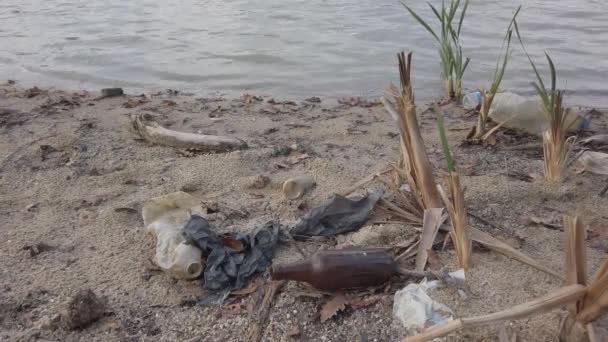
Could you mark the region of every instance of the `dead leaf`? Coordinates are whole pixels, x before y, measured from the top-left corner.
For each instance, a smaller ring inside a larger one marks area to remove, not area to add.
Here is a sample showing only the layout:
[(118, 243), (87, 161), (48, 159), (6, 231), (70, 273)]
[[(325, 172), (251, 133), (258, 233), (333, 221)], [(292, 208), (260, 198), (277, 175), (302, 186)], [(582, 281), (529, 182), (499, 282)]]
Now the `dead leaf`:
[(544, 218), (536, 217), (532, 216), (524, 219), (524, 223), (528, 225), (540, 225), (550, 229), (557, 230), (563, 230), (561, 222), (558, 218)]
[(368, 307), (375, 304), (381, 300), (383, 296), (377, 295), (373, 295), (375, 296), (370, 296), (366, 298), (360, 297), (349, 298), (348, 301), (348, 305), (352, 307), (354, 309), (358, 309)]
[(176, 101), (169, 99), (164, 99), (163, 101), (162, 99), (162, 104), (169, 106), (173, 106), (177, 104)]
[(243, 246), (241, 242), (241, 241), (238, 240), (228, 236), (225, 236), (221, 238), (222, 240), (222, 244), (227, 247), (231, 248), (237, 251), (241, 251), (243, 250)]
[(230, 294), (232, 295), (239, 296), (244, 296), (252, 293), (256, 291), (258, 288), (261, 282), (261, 278), (259, 277), (254, 281), (250, 281), (250, 283), (246, 287), (239, 290), (232, 291)]
[(224, 305), (222, 308), (222, 312), (229, 315), (237, 315), (241, 314), (243, 309), (242, 304), (243, 303), (233, 303), (235, 304)]
[(310, 157), (310, 155), (305, 153), (300, 153), (291, 156), (287, 158), (287, 160), (290, 164), (294, 165), (298, 163), (303, 160), (311, 158)]
[(513, 178), (521, 181), (528, 182), (532, 182), (537, 178), (536, 175), (532, 174), (525, 173), (518, 171), (510, 171), (504, 174), (504, 175), (510, 178)]
[(495, 134), (492, 134), (489, 136), (484, 140), (485, 144), (493, 146), (495, 146), (497, 142), (497, 139)]
[(428, 251), (427, 249), (428, 259), (428, 265), (430, 270), (434, 271), (438, 271), (442, 269), (443, 265), (439, 257), (436, 252), (431, 249), (429, 249)]
[(290, 167), (290, 166), (284, 163), (278, 162), (276, 163), (274, 163), (275, 168), (280, 169), (289, 169)]
[(324, 322), (336, 315), (340, 311), (344, 309), (347, 303), (346, 298), (341, 294), (337, 294), (331, 299), (323, 305), (320, 314), (320, 318), (321, 322)]
[(298, 336), (301, 334), (301, 331), (298, 325), (296, 325), (292, 327), (286, 332), (286, 335), (291, 337)]

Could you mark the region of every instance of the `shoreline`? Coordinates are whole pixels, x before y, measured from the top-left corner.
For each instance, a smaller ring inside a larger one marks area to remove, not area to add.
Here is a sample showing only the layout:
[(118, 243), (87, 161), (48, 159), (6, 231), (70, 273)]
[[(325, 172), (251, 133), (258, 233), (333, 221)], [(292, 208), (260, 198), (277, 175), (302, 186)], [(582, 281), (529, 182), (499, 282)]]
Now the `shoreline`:
[[(209, 217), (220, 232), (239, 232), (279, 215), (282, 223), (289, 226), (336, 191), (341, 191), (398, 160), (398, 130), (381, 105), (354, 102), (341, 104), (336, 100), (322, 98), (320, 103), (281, 97), (256, 98), (257, 94), (219, 99), (166, 93), (145, 98), (135, 95), (97, 99), (99, 93), (41, 89), (35, 96), (17, 85), (0, 85), (0, 187), (3, 228), (0, 232), (0, 310), (0, 339), (14, 341), (33, 339), (107, 341), (132, 340), (240, 341), (250, 320), (247, 308), (255, 299), (253, 295), (234, 298), (231, 306), (215, 307), (187, 304), (204, 292), (199, 281), (174, 280), (151, 265), (156, 243), (145, 233), (139, 210), (150, 198), (184, 190), (216, 210)], [(513, 150), (509, 148), (539, 141), (536, 137), (500, 130), (495, 146), (470, 146), (460, 143), (477, 118), (454, 106), (445, 106), (448, 137), (461, 170), (468, 208), (477, 215), (506, 228), (501, 230), (473, 219), (471, 224), (499, 238), (559, 273), (563, 270), (562, 232), (529, 223), (525, 218), (559, 219), (563, 213), (575, 213), (586, 220), (591, 235), (608, 224), (608, 198), (596, 195), (606, 178), (594, 174), (571, 175), (561, 186), (552, 189), (534, 176), (542, 172), (542, 150)], [(393, 294), (411, 281), (395, 283), (385, 291), (369, 293), (369, 305), (358, 308), (348, 307), (323, 324), (317, 317), (324, 299), (304, 297), (300, 286), (290, 281), (277, 298), (264, 331), (263, 341), (348, 341), (365, 336), (370, 340), (387, 341), (406, 335), (392, 320)], [(438, 288), (429, 293), (433, 299), (451, 308), (457, 318), (498, 311), (537, 297), (561, 285), (561, 281), (504, 256), (475, 247), (468, 283), (474, 296), (464, 300), (451, 288)], [(163, 126), (181, 132), (223, 135), (246, 140), (249, 149), (212, 155), (146, 143), (129, 132), (129, 116), (146, 113)], [(376, 219), (356, 232), (326, 240), (298, 244), (309, 255), (319, 250), (353, 246), (393, 246), (418, 234), (415, 227)], [(53, 319), (75, 292), (88, 288), (107, 299), (107, 315), (82, 330), (67, 330), (54, 326)], [(522, 341), (556, 341), (562, 309), (509, 324)], [(429, 156), (435, 170), (445, 169), (433, 115), (423, 111), (424, 105), (419, 101), (419, 120)], [(285, 199), (280, 189), (284, 179), (304, 174), (314, 176), (318, 186), (307, 196), (293, 201)], [(608, 241), (603, 235), (586, 240), (589, 272), (594, 272), (608, 252)], [(490, 326), (452, 334), (454, 341), (494, 340), (503, 326)], [(289, 244), (278, 247), (273, 262), (283, 263), (301, 259), (296, 249)], [(455, 270), (455, 250), (435, 250), (441, 264)], [(271, 183), (257, 190), (247, 187), (247, 178), (258, 175), (267, 175)], [(24, 247), (41, 244), (49, 246), (36, 255)], [(383, 189), (381, 182), (372, 182), (367, 189)], [(596, 123), (608, 123), (605, 111)], [(599, 328), (608, 328), (605, 318)], [(362, 196), (364, 188), (352, 195)]]

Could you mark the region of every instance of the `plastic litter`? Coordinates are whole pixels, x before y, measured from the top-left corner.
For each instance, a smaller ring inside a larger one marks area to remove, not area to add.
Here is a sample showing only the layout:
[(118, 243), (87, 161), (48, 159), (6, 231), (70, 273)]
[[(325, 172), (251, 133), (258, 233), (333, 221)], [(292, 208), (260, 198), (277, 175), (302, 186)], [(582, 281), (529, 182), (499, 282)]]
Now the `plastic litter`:
[(475, 91), (469, 93), (464, 96), (462, 102), (463, 108), (464, 108), (468, 110), (474, 109), (478, 109), (481, 105), (482, 101), (481, 91)]
[(280, 225), (275, 221), (271, 221), (246, 233), (237, 233), (218, 235), (214, 232), (206, 219), (199, 215), (192, 215), (183, 230), (183, 236), (189, 242), (196, 245), (207, 257), (207, 263), (204, 273), (204, 287), (211, 290), (229, 291), (239, 289), (245, 286), (249, 278), (257, 272), (263, 272), (271, 265), (275, 246), (280, 241), (286, 241), (287, 237), (281, 234)]
[(282, 190), (286, 198), (293, 200), (301, 197), (312, 189), (316, 184), (314, 179), (311, 176), (305, 175), (292, 178), (285, 181), (283, 185)]
[(453, 313), (450, 308), (433, 300), (427, 293), (427, 291), (437, 287), (440, 282), (436, 281), (427, 282), (425, 279), (418, 284), (413, 283), (400, 290), (395, 293), (393, 307), (393, 319), (395, 324), (403, 328), (410, 334), (418, 332), (423, 329), (436, 325), (445, 324), (453, 319)]
[[(504, 123), (504, 127), (523, 131), (531, 134), (540, 135), (540, 133), (548, 128), (548, 122), (545, 116), (541, 99), (537, 96), (531, 97), (526, 97), (513, 93), (506, 92), (502, 93), (496, 93), (489, 111), (489, 116), (495, 123)], [(569, 110), (570, 113), (566, 121), (566, 125), (569, 131), (574, 131), (580, 128), (585, 128), (589, 126), (590, 122), (590, 117), (585, 116), (585, 119), (578, 113), (573, 110)]]
[(602, 175), (608, 175), (608, 154), (606, 153), (591, 151), (585, 151), (579, 158), (577, 162), (582, 168), (580, 172), (586, 171), (589, 172)]
[(358, 200), (352, 200), (336, 194), (332, 195), (329, 199), (319, 206), (313, 209), (302, 218), (291, 231), (292, 236), (297, 239), (314, 236), (331, 236), (356, 230), (364, 224), (375, 205), (382, 195), (381, 191), (369, 194)]
[(157, 238), (155, 262), (159, 267), (178, 278), (190, 279), (198, 277), (203, 272), (203, 265), (201, 259), (201, 251), (196, 246), (187, 243), (182, 234), (182, 229), (188, 221), (191, 214), (195, 212), (202, 213), (202, 208), (198, 199), (184, 192), (176, 192), (150, 200), (143, 207), (142, 214), (146, 230)]

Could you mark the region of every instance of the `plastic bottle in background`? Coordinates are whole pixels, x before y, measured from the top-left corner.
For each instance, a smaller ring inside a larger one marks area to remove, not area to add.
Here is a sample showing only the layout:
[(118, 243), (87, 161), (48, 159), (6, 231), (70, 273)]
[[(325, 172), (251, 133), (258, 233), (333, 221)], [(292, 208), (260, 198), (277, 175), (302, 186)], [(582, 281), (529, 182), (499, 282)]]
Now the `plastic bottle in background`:
[[(489, 114), (490, 119), (497, 123), (504, 123), (505, 127), (524, 131), (531, 134), (540, 135), (543, 131), (547, 129), (549, 124), (545, 116), (542, 101), (539, 96), (527, 97), (512, 93), (506, 92), (496, 94), (490, 107)], [(566, 121), (566, 125), (569, 131), (574, 131), (580, 127), (583, 123), (580, 114), (571, 110)]]
[(463, 97), (462, 104), (465, 109), (469, 110), (473, 109), (477, 109), (481, 106), (482, 100), (481, 92), (479, 91), (475, 91), (467, 94)]
[(184, 192), (176, 192), (150, 200), (143, 207), (142, 214), (147, 231), (156, 237), (156, 246), (155, 263), (164, 270), (178, 278), (189, 279), (198, 277), (203, 272), (202, 251), (193, 245), (187, 243), (182, 233), (183, 228), (190, 218), (191, 214), (197, 214), (202, 215), (202, 208), (198, 199)]

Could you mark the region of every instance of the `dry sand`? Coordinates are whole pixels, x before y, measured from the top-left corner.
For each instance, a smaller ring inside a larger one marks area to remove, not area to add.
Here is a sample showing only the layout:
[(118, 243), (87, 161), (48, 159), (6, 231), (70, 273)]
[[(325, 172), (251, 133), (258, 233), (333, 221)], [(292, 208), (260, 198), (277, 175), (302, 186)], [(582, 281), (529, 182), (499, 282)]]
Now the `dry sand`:
[[(146, 97), (128, 96), (95, 100), (97, 93), (21, 89), (12, 85), (0, 86), (0, 206), (0, 341), (48, 340), (53, 341), (242, 341), (249, 320), (246, 307), (250, 297), (239, 298), (242, 310), (186, 304), (192, 296), (203, 293), (199, 281), (177, 281), (153, 268), (154, 241), (145, 234), (139, 213), (118, 208), (138, 209), (150, 198), (180, 190), (188, 191), (209, 204), (219, 203), (214, 223), (223, 231), (241, 231), (276, 216), (289, 225), (332, 193), (346, 188), (397, 159), (398, 147), (397, 129), (380, 106), (344, 105), (327, 98), (321, 103), (272, 101), (245, 96), (239, 99), (201, 98), (169, 92)], [(571, 175), (561, 186), (549, 187), (540, 179), (527, 182), (507, 175), (511, 173), (542, 174), (541, 148), (517, 150), (507, 148), (537, 139), (501, 131), (496, 146), (458, 146), (475, 118), (448, 107), (449, 138), (462, 169), (468, 204), (471, 211), (504, 227), (504, 232), (472, 219), (474, 225), (519, 247), (521, 251), (559, 272), (563, 269), (562, 232), (525, 223), (530, 216), (557, 218), (566, 213), (579, 215), (590, 225), (591, 237), (587, 242), (589, 273), (596, 270), (607, 251), (608, 198), (597, 196), (607, 178), (591, 174)], [(391, 341), (402, 335), (392, 323), (392, 292), (405, 284), (396, 285), (374, 305), (355, 310), (350, 307), (325, 323), (318, 322), (319, 299), (296, 297), (298, 286), (291, 282), (277, 298), (262, 340), (267, 341)], [(451, 288), (433, 290), (432, 297), (452, 308), (458, 317), (492, 312), (529, 300), (560, 286), (560, 280), (503, 256), (476, 248), (468, 280), (473, 296), (463, 301)], [(251, 147), (247, 150), (222, 154), (198, 154), (137, 141), (127, 129), (131, 113), (150, 113), (162, 124), (176, 130), (226, 135), (244, 139)], [(67, 331), (52, 323), (69, 298), (87, 287), (108, 300), (104, 317), (83, 330)], [(511, 323), (521, 341), (556, 341), (561, 309)], [(391, 245), (416, 234), (412, 227), (393, 224), (373, 224), (354, 236), (337, 238), (367, 245)], [(285, 200), (279, 187), (288, 176), (311, 174), (319, 184), (313, 193), (299, 201)], [(421, 113), (421, 121), (432, 162), (437, 169), (444, 169), (432, 114)], [(501, 325), (467, 331), (449, 337), (449, 341), (495, 341)], [(246, 176), (268, 175), (272, 183), (263, 189), (246, 189)], [(275, 261), (297, 260), (300, 256), (292, 246), (279, 246)], [(322, 248), (334, 248), (335, 241), (300, 243), (308, 254)], [(310, 155), (294, 165), (278, 152), (292, 146), (292, 155)], [(454, 250), (437, 251), (444, 264), (454, 266)], [(595, 118), (595, 128), (606, 131), (607, 118), (603, 114)], [(23, 248), (42, 243), (38, 256)], [(288, 336), (297, 329), (298, 336)]]

